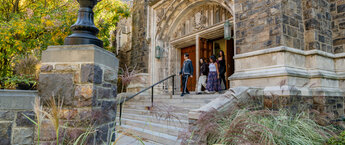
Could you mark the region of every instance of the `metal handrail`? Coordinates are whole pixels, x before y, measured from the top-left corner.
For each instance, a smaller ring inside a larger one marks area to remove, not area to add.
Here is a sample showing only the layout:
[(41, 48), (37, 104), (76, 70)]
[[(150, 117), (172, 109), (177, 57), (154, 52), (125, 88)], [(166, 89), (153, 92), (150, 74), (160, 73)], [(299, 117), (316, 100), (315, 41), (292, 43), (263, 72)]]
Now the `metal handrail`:
[(151, 98), (151, 107), (153, 107), (153, 103), (154, 89), (155, 86), (171, 78), (172, 78), (172, 95), (174, 95), (174, 91), (175, 87), (174, 88), (175, 82), (175, 78), (176, 74), (172, 75), (152, 85), (144, 89), (133, 95), (129, 97), (127, 97), (123, 99), (121, 97), (120, 103), (119, 101), (120, 106), (119, 123), (119, 125), (121, 125), (122, 111), (122, 107), (124, 102), (129, 100), (142, 93), (150, 89), (152, 89)]

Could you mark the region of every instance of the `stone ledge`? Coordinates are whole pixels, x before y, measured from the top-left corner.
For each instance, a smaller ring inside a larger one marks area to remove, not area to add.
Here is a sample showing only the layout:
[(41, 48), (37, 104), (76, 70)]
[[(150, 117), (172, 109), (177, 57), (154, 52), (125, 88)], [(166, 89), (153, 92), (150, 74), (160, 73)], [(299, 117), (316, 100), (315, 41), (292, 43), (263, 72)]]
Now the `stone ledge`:
[(0, 90), (0, 109), (11, 110), (29, 110), (33, 109), (34, 102), (36, 97), (37, 97), (37, 91), (18, 90)]
[(113, 69), (115, 69), (119, 66), (119, 62), (115, 55), (112, 53), (106, 50), (95, 45), (63, 45), (61, 46), (48, 46), (48, 49), (42, 53), (42, 60), (43, 64), (50, 64), (48, 63), (58, 64), (81, 63), (93, 63), (102, 65), (107, 66)]
[(296, 68), (284, 66), (275, 67), (277, 68), (271, 67), (263, 68), (252, 70), (247, 70), (239, 72), (234, 73), (233, 75), (229, 77), (229, 80), (242, 79), (261, 78), (273, 77), (282, 76), (291, 76), (307, 78), (317, 78), (336, 79), (341, 79), (345, 78), (345, 73), (336, 73), (331, 71), (319, 70), (308, 70), (300, 68)]
[(305, 51), (294, 48), (284, 46), (280, 46), (278, 47), (277, 47), (261, 50), (250, 52), (242, 54), (238, 54), (234, 56), (234, 59), (239, 59), (253, 56), (262, 55), (270, 53), (283, 52), (289, 52), (306, 56), (311, 55), (318, 55), (330, 58), (343, 58), (345, 57), (345, 53), (341, 53), (335, 54), (330, 53), (319, 50), (313, 50)]
[[(224, 94), (218, 97), (209, 103), (203, 106), (198, 109), (191, 110), (188, 114), (188, 118), (191, 120), (198, 120), (201, 114), (208, 112), (212, 112), (212, 110), (223, 111), (233, 110), (237, 107), (236, 103), (245, 104), (253, 97), (264, 96), (272, 96), (273, 93), (275, 96), (284, 97), (294, 96), (303, 97), (322, 97), (329, 98), (327, 97), (333, 98), (331, 97), (345, 98), (345, 92), (339, 89), (325, 88), (318, 88), (298, 87), (300, 88), (288, 86), (284, 86), (262, 87), (255, 88), (243, 87), (238, 87), (232, 88)], [(338, 102), (341, 103), (343, 102)]]
[(214, 109), (219, 111), (224, 109), (230, 105), (231, 104), (235, 104), (233, 103), (238, 102), (234, 100), (241, 99), (247, 100), (245, 99), (249, 98), (248, 91), (249, 93), (250, 88), (246, 87), (238, 87), (231, 89), (234, 91), (228, 91), (224, 94), (218, 97), (209, 103), (205, 105), (198, 109), (192, 110), (188, 113), (188, 118), (191, 119), (198, 120), (201, 114), (205, 112), (209, 112), (213, 110)]

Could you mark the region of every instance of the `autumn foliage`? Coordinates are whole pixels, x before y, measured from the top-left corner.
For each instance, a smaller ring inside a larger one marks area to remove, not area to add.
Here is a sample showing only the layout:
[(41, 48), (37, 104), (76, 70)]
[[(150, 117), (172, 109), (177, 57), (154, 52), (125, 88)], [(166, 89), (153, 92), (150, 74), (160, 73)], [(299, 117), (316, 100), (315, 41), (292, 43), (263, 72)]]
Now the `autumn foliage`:
[[(1, 3), (0, 8), (0, 77), (4, 77), (13, 75), (13, 65), (16, 58), (33, 54), (39, 59), (42, 51), (46, 49), (50, 45), (63, 45), (64, 39), (71, 34), (70, 26), (76, 22), (79, 6), (77, 0), (0, 0)], [(98, 3), (94, 9), (95, 13), (95, 24), (100, 29), (99, 38), (104, 41), (105, 49), (112, 51), (114, 48), (109, 44), (111, 44), (113, 32), (116, 28), (116, 24), (120, 18), (127, 17), (131, 14), (128, 6), (119, 0), (103, 0)]]

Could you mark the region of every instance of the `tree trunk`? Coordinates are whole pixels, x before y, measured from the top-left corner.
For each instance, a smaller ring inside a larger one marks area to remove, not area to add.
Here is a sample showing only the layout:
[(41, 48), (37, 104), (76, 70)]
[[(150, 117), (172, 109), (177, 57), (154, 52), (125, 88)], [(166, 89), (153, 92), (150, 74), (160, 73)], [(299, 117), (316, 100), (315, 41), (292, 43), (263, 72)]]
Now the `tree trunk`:
[(13, 5), (13, 11), (12, 9), (13, 13), (18, 13), (19, 11), (19, 4), (20, 0), (15, 0), (15, 3)]

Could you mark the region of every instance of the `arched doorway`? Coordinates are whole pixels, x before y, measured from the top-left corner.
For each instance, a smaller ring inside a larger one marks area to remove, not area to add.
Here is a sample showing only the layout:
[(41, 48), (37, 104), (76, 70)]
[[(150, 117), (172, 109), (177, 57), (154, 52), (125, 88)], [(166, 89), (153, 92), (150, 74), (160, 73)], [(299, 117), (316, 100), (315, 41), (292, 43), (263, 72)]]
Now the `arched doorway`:
[(156, 40), (164, 41), (168, 46), (165, 47), (165, 52), (176, 55), (176, 57), (172, 56), (163, 61), (172, 62), (169, 66), (171, 68), (169, 73), (177, 73), (180, 71), (183, 61), (183, 54), (187, 52), (189, 53), (194, 64), (195, 74), (192, 80), (190, 81), (188, 86), (189, 90), (194, 90), (199, 74), (199, 58), (208, 58), (212, 55), (216, 55), (216, 52), (221, 49), (226, 53), (227, 72), (226, 77), (230, 76), (233, 72), (234, 66), (233, 62), (234, 50), (234, 44), (232, 40), (224, 40), (224, 22), (229, 19), (232, 23), (233, 15), (230, 6), (223, 1), (219, 0), (191, 0), (189, 1), (179, 1), (178, 4), (170, 3), (161, 3), (156, 7), (154, 7), (157, 17), (154, 31)]

